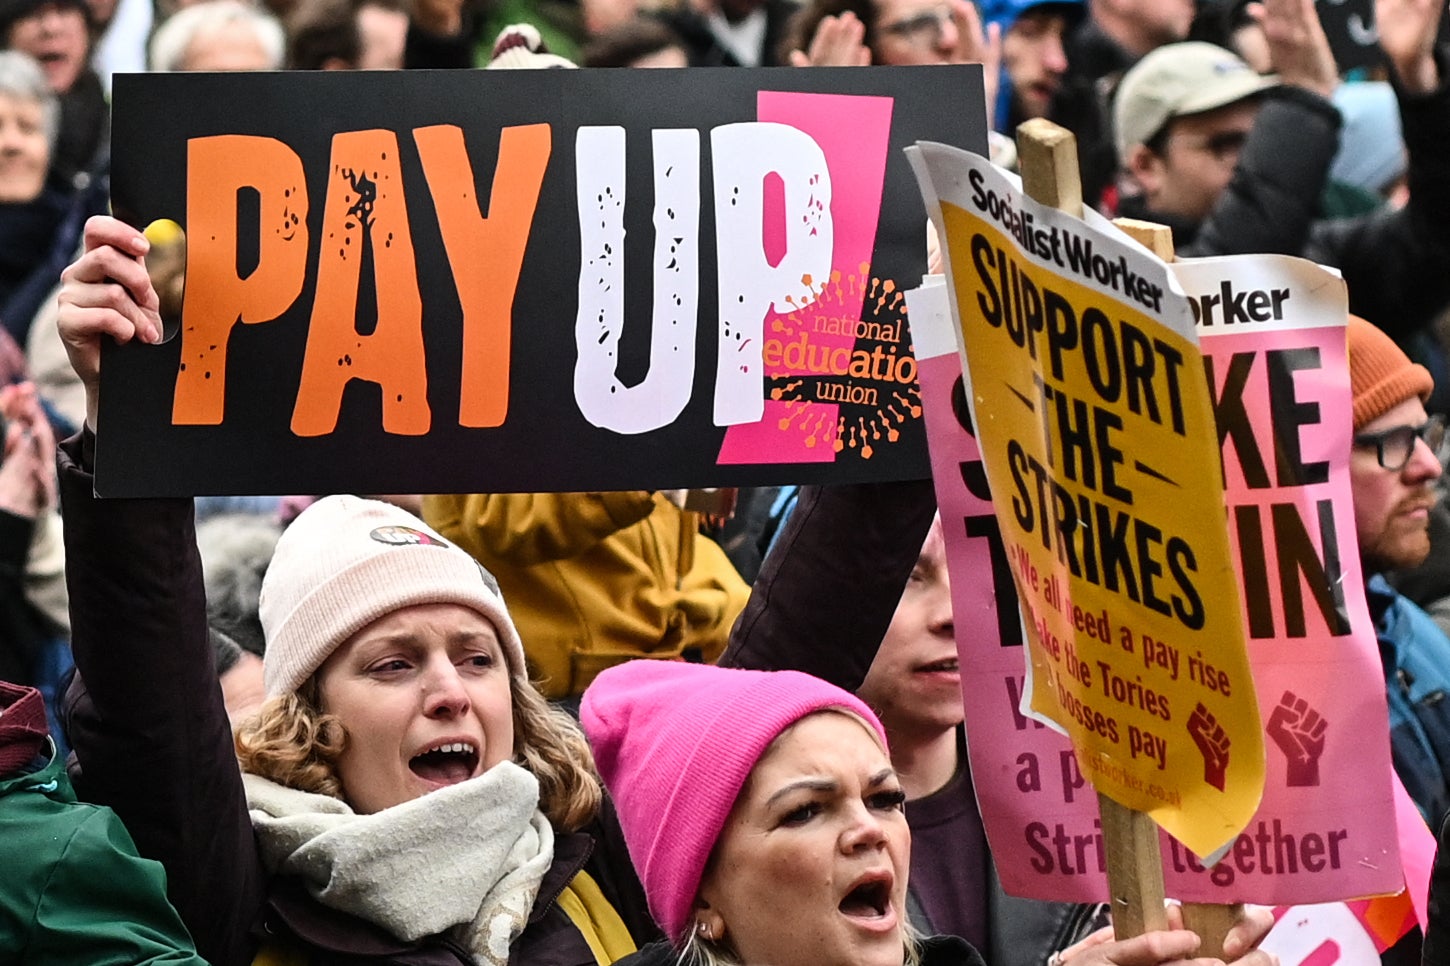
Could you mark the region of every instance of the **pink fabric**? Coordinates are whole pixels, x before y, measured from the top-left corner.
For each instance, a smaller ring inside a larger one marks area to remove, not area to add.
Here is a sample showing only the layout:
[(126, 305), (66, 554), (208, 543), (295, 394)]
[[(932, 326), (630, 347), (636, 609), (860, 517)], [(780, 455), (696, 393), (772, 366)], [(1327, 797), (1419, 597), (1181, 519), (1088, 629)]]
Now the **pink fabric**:
[(687, 927), (705, 865), (729, 814), (754, 765), (771, 742), (790, 725), (813, 712), (836, 708), (848, 710), (872, 725), (885, 748), (886, 736), (876, 716), (856, 696), (807, 674), (791, 671), (764, 672), (676, 662), (636, 660), (604, 670), (582, 696), (581, 720), (594, 752), (599, 772), (613, 798), (633, 863), (642, 880), (652, 915), (672, 940), (679, 941)]

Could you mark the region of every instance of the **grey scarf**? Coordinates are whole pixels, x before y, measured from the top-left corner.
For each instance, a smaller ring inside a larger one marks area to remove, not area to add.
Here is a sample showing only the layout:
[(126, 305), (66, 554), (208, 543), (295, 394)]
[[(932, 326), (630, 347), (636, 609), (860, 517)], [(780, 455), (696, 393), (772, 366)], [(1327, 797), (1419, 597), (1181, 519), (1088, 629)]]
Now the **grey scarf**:
[(553, 830), (538, 808), (538, 783), (532, 774), (510, 762), (503, 762), (478, 777), (370, 815), (356, 815), (345, 802), (329, 796), (298, 791), (250, 774), (243, 776), (249, 807), (265, 866), (270, 872), (303, 878), (311, 895), (324, 905), (363, 918), (407, 942), (444, 933), (467, 947), (479, 963), (506, 965), (510, 943), (523, 931), (542, 879), (553, 859)]

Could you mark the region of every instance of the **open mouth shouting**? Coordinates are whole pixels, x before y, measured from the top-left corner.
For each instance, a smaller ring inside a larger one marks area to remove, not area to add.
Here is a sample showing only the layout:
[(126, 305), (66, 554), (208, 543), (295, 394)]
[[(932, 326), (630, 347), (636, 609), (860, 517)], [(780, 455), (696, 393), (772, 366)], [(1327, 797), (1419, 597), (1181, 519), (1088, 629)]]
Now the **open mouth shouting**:
[(426, 783), (435, 787), (443, 787), (460, 783), (474, 777), (478, 772), (480, 757), (476, 744), (468, 740), (445, 739), (433, 743), (410, 759), (409, 767), (412, 772)]
[(894, 875), (889, 869), (868, 873), (856, 880), (841, 901), (838, 907), (843, 916), (857, 926), (872, 932), (890, 932), (898, 927), (898, 916), (893, 901)]

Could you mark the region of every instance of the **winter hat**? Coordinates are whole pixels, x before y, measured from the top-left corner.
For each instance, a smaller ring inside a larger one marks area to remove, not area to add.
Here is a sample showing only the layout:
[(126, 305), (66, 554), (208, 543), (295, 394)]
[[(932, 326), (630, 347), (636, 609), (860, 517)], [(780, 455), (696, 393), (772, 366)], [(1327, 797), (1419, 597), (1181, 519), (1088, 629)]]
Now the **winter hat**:
[(670, 661), (635, 660), (602, 671), (583, 695), (580, 720), (594, 752), (597, 768), (614, 801), (631, 858), (645, 888), (650, 912), (673, 941), (683, 939), (705, 866), (728, 817), (755, 764), (773, 740), (790, 725), (816, 711), (844, 708), (872, 726), (885, 749), (886, 737), (878, 718), (855, 696), (808, 674), (791, 671), (756, 671)]
[(1113, 110), (1118, 156), (1126, 161), (1136, 144), (1148, 142), (1174, 118), (1202, 113), (1230, 105), (1279, 85), (1278, 77), (1260, 75), (1235, 54), (1214, 44), (1192, 41), (1164, 45), (1149, 53), (1125, 74), (1116, 93)]
[(1381, 80), (1340, 84), (1331, 98), (1343, 117), (1339, 148), (1331, 165), (1330, 178), (1378, 194), (1406, 172), (1407, 159), (1397, 98), (1390, 83)]
[(527, 680), (522, 646), (495, 579), (466, 552), (448, 542), (415, 516), (390, 504), (349, 496), (328, 496), (304, 510), (282, 535), (261, 586), (259, 612), (267, 643), (264, 658), (264, 678), (268, 698), (297, 690), (340, 645), (371, 623), (399, 609), (417, 604), (453, 603), (472, 608), (493, 624), (513, 677)]
[(487, 69), (571, 69), (577, 66), (566, 58), (550, 53), (537, 28), (526, 22), (505, 27), (497, 37)]
[(18, 770), (28, 766), (48, 747), (49, 731), (44, 704), (40, 692), (31, 687), (0, 681), (0, 779), (11, 777)]
[[(1065, 17), (1069, 31), (1086, 17), (1087, 10), (1083, 0), (979, 0), (977, 5), (984, 28), (993, 25), (999, 26), (1003, 38), (1023, 15), (1036, 8), (1048, 7)], [(1013, 94), (1010, 78), (1004, 62), (1000, 67), (997, 102), (994, 108), (994, 118), (990, 119), (993, 130), (1006, 132)]]
[(1433, 379), (1426, 368), (1411, 361), (1400, 347), (1384, 332), (1358, 316), (1350, 315), (1347, 331), (1348, 351), (1353, 402), (1353, 424), (1356, 431), (1400, 403), (1415, 396), (1426, 402), (1433, 388)]
[(19, 21), (34, 14), (49, 3), (66, 10), (75, 10), (83, 13), (88, 26), (92, 25), (93, 18), (90, 6), (85, 0), (0, 0), (0, 42), (5, 41), (11, 28)]

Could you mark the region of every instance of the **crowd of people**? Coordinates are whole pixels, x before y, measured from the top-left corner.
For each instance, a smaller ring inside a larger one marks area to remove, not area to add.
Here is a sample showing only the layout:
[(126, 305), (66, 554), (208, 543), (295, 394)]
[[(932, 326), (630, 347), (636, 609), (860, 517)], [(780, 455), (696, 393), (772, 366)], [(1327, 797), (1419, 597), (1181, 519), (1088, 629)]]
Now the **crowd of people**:
[[(108, 216), (109, 93), (115, 72), (420, 68), (981, 65), (994, 161), (1012, 166), (1014, 128), (1044, 116), (1076, 133), (1085, 199), (1100, 210), (1170, 225), (1179, 254), (1295, 253), (1338, 268), (1348, 284), (1353, 447), (1348, 460), (1366, 593), (1384, 661), (1393, 767), (1434, 832), (1450, 810), (1450, 512), (1441, 505), (1450, 365), (1441, 338), (1450, 307), (1450, 100), (1441, 0), (1373, 0), (1379, 56), (1345, 71), (1308, 0), (7, 0), (0, 4), (0, 790), (0, 963), (773, 964), (1075, 966), (1197, 963), (1202, 940), (1170, 909), (1169, 928), (1117, 939), (1105, 906), (1029, 901), (1003, 893), (973, 793), (968, 753), (957, 647), (944, 535), (930, 481), (740, 492), (727, 524), (680, 491), (99, 500), (93, 485), (102, 344), (159, 341), (183, 291), (184, 239), (174, 224), (139, 229)], [(1450, 964), (1450, 848), (1433, 877), (1430, 923), (1382, 953), (1384, 964)], [(1268, 911), (1247, 908), (1222, 940), (1222, 961), (1267, 966)]]

